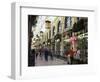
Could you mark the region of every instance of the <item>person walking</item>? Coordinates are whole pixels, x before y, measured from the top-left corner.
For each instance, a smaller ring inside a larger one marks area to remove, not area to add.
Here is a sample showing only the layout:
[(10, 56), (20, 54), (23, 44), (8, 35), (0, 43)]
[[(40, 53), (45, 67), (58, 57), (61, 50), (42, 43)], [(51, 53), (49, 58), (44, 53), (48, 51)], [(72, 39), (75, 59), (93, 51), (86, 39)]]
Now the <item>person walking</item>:
[(39, 53), (37, 48), (36, 51), (35, 56), (37, 60), (37, 58)]
[(75, 59), (77, 64), (80, 64), (80, 49), (77, 48), (77, 50), (74, 56), (74, 60)]
[(45, 56), (45, 61), (48, 61), (48, 56), (49, 52), (47, 47), (45, 47), (45, 54), (44, 58)]
[(51, 60), (53, 60), (53, 55), (51, 50), (49, 48), (49, 55)]
[(43, 53), (44, 55), (43, 51), (43, 47), (41, 47), (39, 51), (40, 53), (40, 57), (42, 61), (43, 59)]
[(74, 59), (73, 58), (75, 51), (74, 53), (73, 48), (71, 48), (68, 53), (68, 62), (69, 64), (73, 64), (74, 63), (73, 61)]

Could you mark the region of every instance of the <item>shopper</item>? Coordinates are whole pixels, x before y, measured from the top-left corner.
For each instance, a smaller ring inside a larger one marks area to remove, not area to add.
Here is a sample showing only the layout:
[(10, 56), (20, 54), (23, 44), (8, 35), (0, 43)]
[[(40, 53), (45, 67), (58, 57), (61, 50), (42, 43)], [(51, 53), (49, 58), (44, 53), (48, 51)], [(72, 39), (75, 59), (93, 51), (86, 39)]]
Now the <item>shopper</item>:
[(75, 52), (74, 53), (72, 46), (68, 53), (68, 62), (69, 64), (73, 64), (73, 62), (74, 64), (73, 59), (74, 61), (73, 56)]
[(44, 52), (45, 50), (45, 55), (44, 58), (45, 56), (45, 61), (48, 61), (48, 58), (49, 52), (47, 47), (45, 47)]
[(53, 54), (51, 50), (49, 48), (49, 54), (52, 61), (53, 59)]
[(42, 46), (40, 50), (39, 49), (41, 61), (42, 59), (43, 61), (44, 49)]
[(80, 49), (77, 49), (76, 54), (75, 52), (74, 59), (76, 60), (77, 64), (80, 64)]
[[(66, 61), (69, 63), (71, 61), (67, 59), (69, 59), (68, 56), (69, 52), (68, 54), (68, 49), (66, 49), (65, 53), (64, 51), (64, 55), (66, 59)], [(68, 61), (69, 61), (69, 62), (68, 62)]]
[(37, 48), (36, 50), (36, 54), (35, 52), (36, 59), (37, 59), (39, 52)]

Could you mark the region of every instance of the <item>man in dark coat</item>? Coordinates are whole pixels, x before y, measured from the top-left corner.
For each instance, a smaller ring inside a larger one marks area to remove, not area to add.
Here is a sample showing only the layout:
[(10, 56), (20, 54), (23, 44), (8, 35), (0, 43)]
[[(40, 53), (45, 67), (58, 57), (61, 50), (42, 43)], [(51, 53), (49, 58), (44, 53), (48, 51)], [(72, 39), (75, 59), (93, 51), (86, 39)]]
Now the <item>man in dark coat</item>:
[(45, 61), (48, 61), (48, 57), (49, 53), (47, 46), (44, 50), (45, 50)]

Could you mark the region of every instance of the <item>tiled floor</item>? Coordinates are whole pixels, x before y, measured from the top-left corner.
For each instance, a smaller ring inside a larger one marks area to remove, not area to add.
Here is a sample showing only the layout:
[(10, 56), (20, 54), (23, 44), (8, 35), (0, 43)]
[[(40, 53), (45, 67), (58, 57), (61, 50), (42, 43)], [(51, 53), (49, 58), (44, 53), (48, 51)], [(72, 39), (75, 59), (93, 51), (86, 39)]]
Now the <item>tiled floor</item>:
[(63, 65), (67, 64), (67, 61), (62, 60), (55, 57), (54, 57), (52, 61), (49, 55), (48, 57), (48, 61), (45, 61), (44, 57), (43, 56), (42, 60), (40, 56), (38, 56), (35, 62), (35, 66), (42, 66), (55, 65)]

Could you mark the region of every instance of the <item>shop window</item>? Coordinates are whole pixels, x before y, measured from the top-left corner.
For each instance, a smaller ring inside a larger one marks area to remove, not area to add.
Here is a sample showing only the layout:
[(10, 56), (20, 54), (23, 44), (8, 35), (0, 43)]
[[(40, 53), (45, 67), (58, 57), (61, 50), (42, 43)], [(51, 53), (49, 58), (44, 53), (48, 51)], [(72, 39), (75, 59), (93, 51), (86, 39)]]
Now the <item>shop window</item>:
[(67, 17), (65, 17), (65, 28), (67, 28)]
[(47, 41), (48, 39), (48, 32), (47, 34)]
[(65, 17), (65, 28), (71, 27), (72, 23), (72, 17)]
[(62, 30), (61, 27), (62, 29), (61, 25), (61, 21), (58, 22), (58, 27), (57, 32), (60, 33), (61, 33)]
[(55, 25), (53, 28), (53, 35), (55, 35)]
[(49, 38), (51, 38), (51, 29), (49, 32)]

